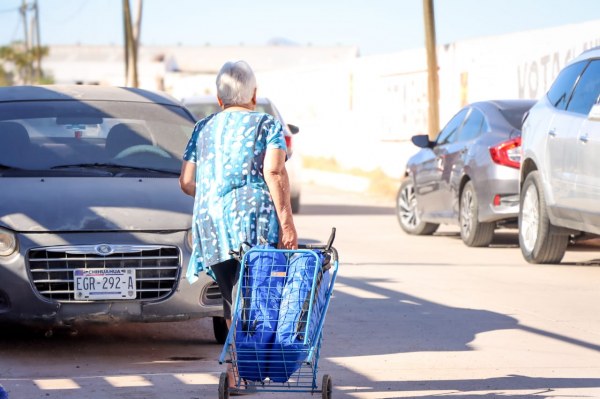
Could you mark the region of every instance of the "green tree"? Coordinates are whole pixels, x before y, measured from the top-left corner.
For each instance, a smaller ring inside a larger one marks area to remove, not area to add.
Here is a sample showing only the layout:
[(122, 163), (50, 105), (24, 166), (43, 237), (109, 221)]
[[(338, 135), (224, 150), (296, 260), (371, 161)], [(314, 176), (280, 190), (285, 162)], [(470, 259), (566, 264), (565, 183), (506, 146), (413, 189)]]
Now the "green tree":
[[(0, 47), (0, 83), (5, 85), (14, 84), (48, 83), (48, 78), (45, 77), (43, 71), (38, 67), (42, 58), (48, 55), (49, 51), (48, 46), (37, 46), (29, 49), (21, 42), (15, 42), (10, 45)], [(12, 66), (13, 74), (7, 72), (7, 66)]]

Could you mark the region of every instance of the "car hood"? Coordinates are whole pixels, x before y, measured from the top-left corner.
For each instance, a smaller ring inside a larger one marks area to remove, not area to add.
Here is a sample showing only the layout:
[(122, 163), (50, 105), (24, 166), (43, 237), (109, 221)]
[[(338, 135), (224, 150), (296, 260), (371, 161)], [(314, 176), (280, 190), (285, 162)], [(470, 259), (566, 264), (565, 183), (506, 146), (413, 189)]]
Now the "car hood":
[(193, 198), (184, 194), (180, 189), (177, 178), (79, 177), (12, 178), (5, 177), (0, 179), (0, 225), (16, 231), (25, 232), (56, 231), (152, 231), (183, 230), (190, 227), (193, 204)]

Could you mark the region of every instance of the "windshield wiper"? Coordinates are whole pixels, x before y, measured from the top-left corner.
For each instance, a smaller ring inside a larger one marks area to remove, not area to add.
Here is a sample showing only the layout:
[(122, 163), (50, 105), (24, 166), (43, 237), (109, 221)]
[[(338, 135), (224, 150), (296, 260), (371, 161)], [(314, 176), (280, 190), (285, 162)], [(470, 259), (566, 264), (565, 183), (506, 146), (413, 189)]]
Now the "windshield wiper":
[(91, 168), (114, 169), (121, 169), (141, 171), (179, 175), (179, 171), (168, 170), (146, 167), (140, 167), (136, 166), (126, 165), (111, 163), (80, 163), (78, 164), (73, 164), (57, 165), (50, 168), (53, 169), (58, 169), (81, 168)]

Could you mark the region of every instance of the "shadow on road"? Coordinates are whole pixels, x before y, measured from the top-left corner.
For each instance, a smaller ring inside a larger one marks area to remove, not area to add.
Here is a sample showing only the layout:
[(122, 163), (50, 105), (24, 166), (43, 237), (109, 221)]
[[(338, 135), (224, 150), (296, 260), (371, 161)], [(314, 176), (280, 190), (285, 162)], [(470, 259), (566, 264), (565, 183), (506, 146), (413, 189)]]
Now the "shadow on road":
[[(494, 237), (489, 247), (490, 248), (518, 248), (519, 246), (518, 231), (514, 229), (499, 229), (494, 233)], [(441, 237), (449, 237), (461, 240), (460, 232), (454, 232), (447, 231), (443, 232), (437, 232), (433, 235)]]
[[(328, 356), (337, 357), (376, 355), (393, 353), (445, 351), (465, 351), (472, 350), (470, 344), (477, 334), (504, 329), (518, 329), (564, 342), (600, 352), (600, 345), (520, 324), (515, 318), (502, 314), (485, 310), (452, 307), (440, 304), (397, 291), (384, 288), (379, 285), (387, 282), (386, 278), (374, 277), (360, 280), (338, 276), (337, 282), (360, 292), (370, 293), (370, 298), (359, 298), (346, 294), (344, 289), (338, 289), (327, 317), (327, 324), (336, 326), (336, 330), (330, 329), (325, 331), (329, 338), (346, 342), (355, 342), (355, 345), (327, 347), (323, 350)], [(359, 345), (367, 339), (369, 345)], [(382, 315), (374, 319), (373, 314)]]
[(393, 207), (362, 205), (323, 205), (321, 204), (317, 205), (307, 204), (302, 206), (301, 215), (394, 215), (395, 211)]
[[(451, 393), (418, 396), (419, 399), (460, 398), (465, 399), (540, 399), (565, 398), (555, 390), (571, 388), (600, 388), (600, 378), (553, 378), (531, 377), (516, 375), (510, 375), (505, 377), (481, 379), (473, 379), (426, 381), (383, 381), (373, 386), (373, 391), (421, 392), (426, 391), (451, 391)], [(536, 391), (529, 394), (510, 394), (510, 391), (522, 391), (529, 390)], [(503, 393), (469, 394), (476, 391), (500, 391)], [(582, 395), (577, 397), (585, 398), (590, 396)]]
[[(327, 317), (327, 326), (336, 326), (335, 332), (332, 328), (325, 331), (326, 339), (333, 339), (343, 342), (354, 342), (356, 345), (340, 346), (325, 346), (324, 351), (327, 356), (336, 357), (377, 355), (395, 353), (443, 351), (462, 351), (471, 350), (469, 343), (473, 341), (476, 334), (490, 331), (516, 328), (519, 322), (511, 317), (484, 310), (457, 308), (443, 305), (397, 291), (381, 288), (378, 284), (387, 282), (383, 276), (359, 280), (338, 276), (337, 283), (376, 295), (376, 298), (359, 298), (346, 294), (343, 289), (338, 289), (332, 302), (332, 308)], [(368, 344), (360, 345), (366, 340)]]

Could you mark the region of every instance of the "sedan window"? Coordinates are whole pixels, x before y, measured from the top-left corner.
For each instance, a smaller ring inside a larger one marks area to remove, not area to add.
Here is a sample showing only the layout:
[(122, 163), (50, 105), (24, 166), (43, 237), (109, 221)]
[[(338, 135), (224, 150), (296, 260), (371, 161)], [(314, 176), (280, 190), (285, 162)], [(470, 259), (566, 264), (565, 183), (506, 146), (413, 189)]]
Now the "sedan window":
[(456, 141), (458, 137), (458, 132), (464, 120), (467, 113), (468, 109), (463, 109), (449, 121), (447, 125), (441, 131), (436, 142), (437, 145), (441, 145), (451, 143)]
[(547, 97), (553, 106), (559, 109), (565, 109), (569, 99), (572, 90), (581, 72), (587, 64), (587, 61), (582, 61), (571, 65), (562, 70), (554, 82), (547, 94)]
[(585, 115), (589, 113), (592, 107), (596, 102), (600, 94), (600, 60), (595, 60), (590, 63), (581, 76), (574, 91), (571, 99), (566, 110)]
[(470, 113), (461, 130), (460, 135), (460, 141), (468, 141), (473, 139), (477, 137), (481, 133), (485, 120), (484, 115), (478, 110), (473, 108)]

